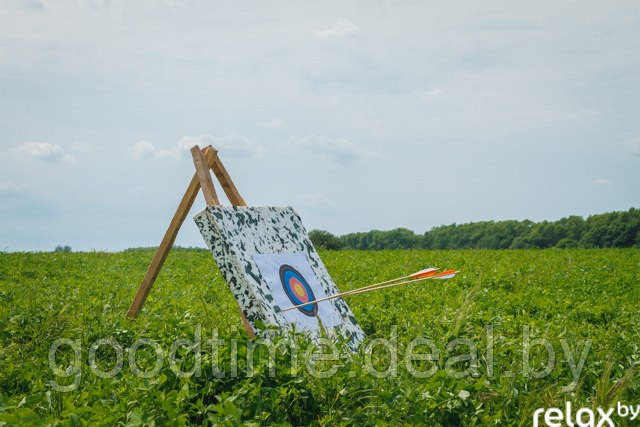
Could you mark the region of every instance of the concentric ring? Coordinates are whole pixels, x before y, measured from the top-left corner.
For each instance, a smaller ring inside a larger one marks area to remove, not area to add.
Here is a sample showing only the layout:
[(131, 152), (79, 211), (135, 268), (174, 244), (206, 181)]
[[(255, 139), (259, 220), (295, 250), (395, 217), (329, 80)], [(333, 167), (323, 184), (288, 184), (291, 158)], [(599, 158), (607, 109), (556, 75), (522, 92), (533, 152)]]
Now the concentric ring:
[(305, 304), (297, 309), (308, 317), (316, 317), (318, 309), (317, 302), (306, 304), (304, 303), (316, 300), (314, 293), (306, 280), (296, 269), (289, 265), (283, 264), (279, 270), (279, 274), (284, 291), (294, 306), (296, 305)]

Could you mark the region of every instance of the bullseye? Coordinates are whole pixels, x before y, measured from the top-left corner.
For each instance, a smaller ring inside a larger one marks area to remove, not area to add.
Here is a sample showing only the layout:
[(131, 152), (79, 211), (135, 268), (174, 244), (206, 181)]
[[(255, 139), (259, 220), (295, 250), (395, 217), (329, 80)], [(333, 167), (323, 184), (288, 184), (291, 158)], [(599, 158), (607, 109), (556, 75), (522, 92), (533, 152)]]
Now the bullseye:
[(290, 281), (292, 290), (296, 296), (297, 297), (304, 302), (308, 302), (308, 294), (306, 293), (304, 288), (302, 284), (295, 278), (291, 278)]
[[(287, 296), (294, 305), (298, 305), (313, 301), (316, 299), (311, 288), (303, 276), (294, 268), (289, 265), (284, 264), (280, 268), (279, 272), (282, 285)], [(317, 303), (313, 302), (297, 308), (299, 311), (308, 316), (312, 317), (316, 316), (318, 308)]]

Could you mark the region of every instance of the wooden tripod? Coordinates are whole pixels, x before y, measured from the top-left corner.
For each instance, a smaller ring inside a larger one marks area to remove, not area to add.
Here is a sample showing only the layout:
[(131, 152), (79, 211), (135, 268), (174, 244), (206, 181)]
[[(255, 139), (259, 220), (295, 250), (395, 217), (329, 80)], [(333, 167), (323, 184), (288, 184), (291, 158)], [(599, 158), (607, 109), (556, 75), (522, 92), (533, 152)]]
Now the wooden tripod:
[[(215, 148), (208, 146), (202, 150), (197, 146), (193, 146), (191, 151), (196, 171), (188, 186), (186, 191), (148, 268), (135, 297), (127, 313), (127, 318), (134, 318), (140, 311), (176, 238), (178, 232), (193, 204), (199, 189), (202, 189), (207, 205), (216, 206), (220, 205), (209, 170), (212, 169), (227, 197), (233, 206), (247, 206), (234, 184), (221, 161)], [(251, 338), (255, 338), (255, 334), (244, 313), (240, 310), (244, 328), (247, 333)]]

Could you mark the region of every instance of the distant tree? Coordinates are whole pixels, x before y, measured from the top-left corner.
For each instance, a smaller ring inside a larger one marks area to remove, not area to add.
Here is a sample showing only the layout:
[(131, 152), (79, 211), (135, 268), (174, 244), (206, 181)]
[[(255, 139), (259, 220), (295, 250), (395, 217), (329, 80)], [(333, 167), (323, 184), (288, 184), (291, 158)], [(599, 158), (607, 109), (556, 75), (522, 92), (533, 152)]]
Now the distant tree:
[(434, 245), (433, 236), (430, 232), (425, 232), (422, 236), (420, 242), (420, 244), (421, 248), (426, 249), (434, 249)]
[(312, 242), (317, 248), (322, 249), (333, 250), (337, 250), (342, 248), (342, 244), (339, 238), (329, 232), (322, 230), (313, 230), (309, 232), (309, 237)]
[(72, 252), (72, 248), (69, 246), (67, 245), (63, 246), (59, 245), (54, 249), (54, 253), (55, 252), (69, 253)]
[(510, 246), (510, 249), (528, 249), (536, 247), (524, 236), (520, 236), (516, 238), (515, 238)]
[(581, 240), (581, 246), (589, 248), (626, 247), (632, 246), (634, 242), (634, 234), (632, 229), (629, 225), (616, 222), (608, 225), (600, 225), (588, 231)]
[(584, 234), (586, 225), (585, 221), (582, 217), (578, 216), (568, 216), (570, 217), (563, 218), (557, 221), (557, 225), (563, 230), (563, 238), (567, 238), (571, 239), (575, 241), (579, 241), (582, 235)]
[(365, 247), (361, 247), (362, 245), (362, 238), (364, 233), (349, 233), (339, 237), (342, 247), (345, 249), (366, 249)]
[(556, 223), (545, 221), (534, 225), (526, 237), (533, 247), (540, 248), (546, 248), (553, 247), (563, 236), (562, 230)]
[(382, 249), (411, 249), (419, 247), (419, 237), (411, 230), (404, 228), (398, 228), (383, 232), (378, 232), (377, 239), (378, 237), (378, 246)]
[(578, 247), (578, 242), (574, 240), (575, 239), (568, 237), (564, 237), (566, 238), (561, 239), (556, 243), (555, 247), (558, 248), (574, 248)]

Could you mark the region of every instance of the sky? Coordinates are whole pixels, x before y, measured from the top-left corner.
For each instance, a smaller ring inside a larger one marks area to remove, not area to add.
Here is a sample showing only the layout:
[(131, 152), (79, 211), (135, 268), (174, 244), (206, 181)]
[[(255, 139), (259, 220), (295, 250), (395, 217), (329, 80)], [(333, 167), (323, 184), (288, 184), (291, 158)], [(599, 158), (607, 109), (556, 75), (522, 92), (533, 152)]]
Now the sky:
[[(68, 244), (75, 250), (113, 250), (158, 244), (194, 171), (189, 147), (213, 144), (245, 200), (255, 206), (294, 206), (308, 229), (320, 228), (336, 233), (406, 227), (421, 233), (437, 225), (484, 220), (523, 219), (544, 220), (640, 207), (640, 4), (636, 1), (363, 1), (311, 2), (289, 1), (88, 1), (0, 0), (0, 251), (41, 251)], [(178, 236), (177, 245), (205, 247), (192, 220), (188, 217)], [(200, 194), (190, 216), (205, 206)]]

